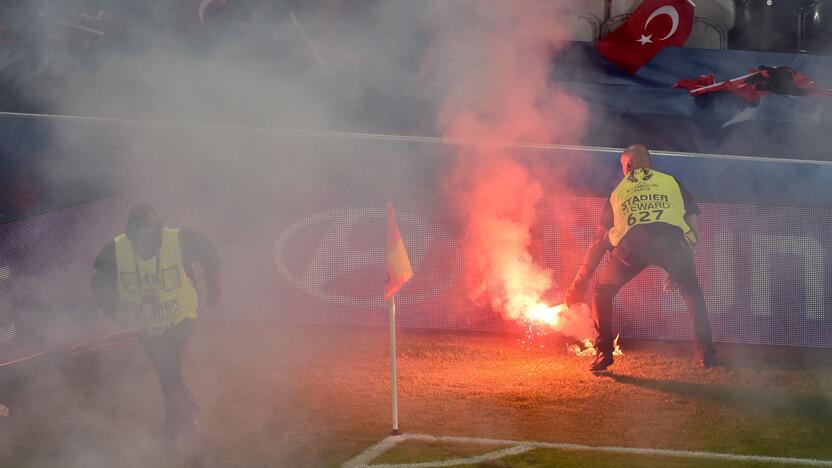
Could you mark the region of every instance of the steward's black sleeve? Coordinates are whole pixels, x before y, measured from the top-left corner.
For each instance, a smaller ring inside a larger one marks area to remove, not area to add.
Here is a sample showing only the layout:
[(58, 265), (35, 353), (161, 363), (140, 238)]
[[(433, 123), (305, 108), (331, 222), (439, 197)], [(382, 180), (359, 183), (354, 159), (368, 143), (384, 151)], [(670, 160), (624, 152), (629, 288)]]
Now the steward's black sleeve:
[(108, 315), (114, 314), (118, 307), (119, 301), (117, 287), (117, 271), (115, 251), (115, 244), (112, 240), (100, 251), (94, 262), (91, 280), (91, 289), (97, 305)]
[(612, 208), (611, 203), (608, 198), (606, 205), (604, 205), (599, 223), (599, 226), (607, 230), (611, 229), (614, 225), (614, 217)]
[(191, 229), (185, 228), (181, 228), (179, 234), (180, 245), (182, 250), (183, 262), (188, 275), (193, 280), (192, 264), (195, 262), (200, 264), (208, 277), (216, 275), (219, 271), (221, 267), (221, 261), (216, 248), (211, 241), (201, 234)]
[(198, 263), (204, 273), (205, 290), (200, 292), (200, 299), (205, 294), (205, 303), (209, 308), (216, 304), (220, 299), (222, 288), (219, 272), (222, 263), (216, 248), (212, 242), (202, 235), (190, 229), (182, 228), (179, 234), (180, 246), (182, 250), (183, 261), (187, 274), (199, 289), (200, 282), (194, 273), (194, 263)]
[(685, 213), (685, 217), (693, 215), (699, 215), (700, 211), (696, 201), (694, 198), (682, 183), (677, 179), (675, 179), (680, 189), (682, 196), (684, 205)]
[(586, 252), (576, 275), (575, 282), (588, 284), (589, 280), (606, 252), (612, 248), (608, 236), (608, 232), (614, 225), (614, 217), (611, 202), (609, 199), (603, 208), (596, 232)]

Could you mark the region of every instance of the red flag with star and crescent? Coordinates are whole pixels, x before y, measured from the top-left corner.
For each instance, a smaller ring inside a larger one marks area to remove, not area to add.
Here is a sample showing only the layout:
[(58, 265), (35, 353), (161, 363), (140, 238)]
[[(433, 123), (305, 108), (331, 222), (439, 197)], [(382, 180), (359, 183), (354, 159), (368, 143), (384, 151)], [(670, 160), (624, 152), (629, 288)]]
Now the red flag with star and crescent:
[(631, 74), (635, 73), (640, 67), (647, 63), (665, 47), (671, 46), (680, 47), (685, 43), (692, 29), (694, 14), (694, 4), (689, 0), (644, 0), (632, 13), (620, 27), (602, 37), (596, 44), (596, 50), (603, 56)]

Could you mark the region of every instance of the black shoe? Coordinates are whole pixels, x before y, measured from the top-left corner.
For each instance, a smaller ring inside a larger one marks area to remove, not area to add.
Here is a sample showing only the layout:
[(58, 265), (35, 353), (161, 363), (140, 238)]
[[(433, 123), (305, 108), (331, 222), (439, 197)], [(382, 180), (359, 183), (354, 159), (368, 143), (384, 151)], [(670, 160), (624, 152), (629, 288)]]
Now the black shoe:
[(719, 366), (718, 360), (716, 356), (708, 354), (697, 359), (697, 365), (702, 368), (713, 368)]
[(702, 368), (709, 368), (716, 367), (718, 363), (717, 355), (716, 351), (712, 345), (708, 344), (709, 345), (701, 345), (696, 347), (694, 354), (697, 365)]
[(589, 369), (589, 370), (594, 373), (606, 371), (609, 366), (613, 364), (614, 360), (611, 353), (599, 352), (595, 357), (591, 363)]

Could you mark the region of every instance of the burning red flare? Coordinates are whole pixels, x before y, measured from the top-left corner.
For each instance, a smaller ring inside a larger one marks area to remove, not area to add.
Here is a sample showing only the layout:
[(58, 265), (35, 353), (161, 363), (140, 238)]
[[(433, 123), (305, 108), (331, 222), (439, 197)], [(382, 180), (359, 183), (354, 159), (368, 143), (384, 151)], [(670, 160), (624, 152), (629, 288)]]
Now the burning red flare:
[(444, 137), (478, 143), (458, 146), (456, 169), (447, 182), (447, 190), (464, 195), (459, 214), (466, 220), (464, 247), (466, 292), (471, 300), (499, 311), (507, 318), (536, 326), (540, 324), (572, 336), (589, 336), (589, 315), (546, 304), (546, 295), (564, 287), (554, 284), (551, 270), (541, 267), (530, 254), (531, 228), (537, 221), (537, 206), (544, 194), (541, 181), (556, 182), (548, 169), (554, 161), (534, 165), (507, 142), (576, 143), (581, 138), (588, 115), (586, 105), (579, 99), (565, 94), (548, 81), (553, 55), (570, 27), (558, 13), (558, 2), (547, 0), (482, 2), (461, 0), (444, 4), (423, 69), (430, 70), (429, 82), (440, 88), (435, 91), (444, 97), (437, 120)]
[(552, 327), (557, 327), (561, 318), (561, 314), (569, 311), (569, 308), (564, 304), (556, 305), (558, 306), (549, 307), (544, 304), (540, 303), (528, 310), (526, 317), (531, 320), (544, 323)]

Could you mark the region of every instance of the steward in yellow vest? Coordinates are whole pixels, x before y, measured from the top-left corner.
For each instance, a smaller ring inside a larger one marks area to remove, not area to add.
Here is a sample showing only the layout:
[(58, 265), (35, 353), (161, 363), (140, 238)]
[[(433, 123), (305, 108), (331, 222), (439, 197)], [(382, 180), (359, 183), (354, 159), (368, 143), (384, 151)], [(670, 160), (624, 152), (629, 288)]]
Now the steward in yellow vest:
[(701, 367), (710, 367), (716, 364), (716, 356), (711, 340), (711, 332), (703, 294), (696, 275), (693, 254), (698, 239), (696, 221), (699, 210), (693, 198), (684, 187), (673, 177), (653, 169), (649, 151), (642, 145), (632, 145), (625, 150), (620, 159), (624, 177), (612, 193), (604, 210), (594, 238), (572, 284), (565, 293), (564, 302), (568, 305), (584, 302), (584, 296), (594, 271), (607, 250), (612, 252), (598, 277), (592, 298), (592, 310), (597, 354), (590, 366), (592, 372), (605, 371), (613, 362), (612, 302), (619, 289), (647, 267), (653, 265), (661, 266), (668, 274), (666, 285), (678, 288), (685, 302), (695, 336), (696, 358)]
[[(678, 227), (685, 235), (691, 248), (696, 244), (696, 235), (685, 219), (687, 213), (685, 198), (692, 199), (674, 177), (649, 168), (639, 168), (631, 171), (619, 184), (611, 195), (609, 207), (612, 211), (613, 221), (608, 233), (609, 242), (613, 247), (618, 245), (630, 229), (635, 226), (659, 222)], [(695, 209), (695, 203), (689, 203), (691, 209)]]
[(188, 318), (196, 319), (197, 315), (198, 298), (194, 283), (187, 275), (183, 261), (179, 237), (180, 230), (163, 227), (161, 231), (160, 247), (157, 253), (149, 259), (140, 258), (126, 234), (117, 235), (114, 240), (117, 270), (118, 274), (117, 287), (120, 305), (116, 315), (119, 321), (133, 328), (143, 330), (153, 334), (158, 334)]
[[(97, 303), (105, 313), (124, 325), (139, 331), (140, 340), (159, 378), (166, 405), (166, 439), (177, 452), (194, 440), (196, 404), (184, 380), (182, 373), (182, 358), (200, 305), (212, 306), (220, 299), (219, 271), (221, 264), (215, 248), (205, 237), (189, 229), (164, 228), (153, 206), (140, 204), (130, 210), (125, 233), (117, 236), (103, 248), (95, 260), (91, 285)], [(198, 289), (196, 284), (205, 285)]]

